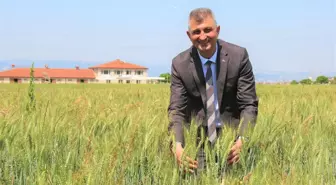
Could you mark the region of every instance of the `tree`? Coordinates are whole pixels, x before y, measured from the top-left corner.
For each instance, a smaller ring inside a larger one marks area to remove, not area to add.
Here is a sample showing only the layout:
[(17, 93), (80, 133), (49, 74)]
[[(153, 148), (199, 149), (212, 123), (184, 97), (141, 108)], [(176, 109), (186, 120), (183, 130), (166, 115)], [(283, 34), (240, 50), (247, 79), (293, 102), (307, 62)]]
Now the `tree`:
[(300, 84), (312, 84), (312, 80), (310, 79), (304, 79), (300, 81)]
[(293, 84), (297, 84), (299, 83), (295, 80), (292, 80), (290, 84), (295, 85)]
[(161, 77), (165, 78), (165, 82), (170, 83), (171, 77), (170, 73), (163, 73), (159, 75), (161, 76), (159, 77)]
[(328, 77), (324, 76), (318, 76), (316, 80), (316, 83), (319, 84), (328, 84), (329, 82), (329, 81)]

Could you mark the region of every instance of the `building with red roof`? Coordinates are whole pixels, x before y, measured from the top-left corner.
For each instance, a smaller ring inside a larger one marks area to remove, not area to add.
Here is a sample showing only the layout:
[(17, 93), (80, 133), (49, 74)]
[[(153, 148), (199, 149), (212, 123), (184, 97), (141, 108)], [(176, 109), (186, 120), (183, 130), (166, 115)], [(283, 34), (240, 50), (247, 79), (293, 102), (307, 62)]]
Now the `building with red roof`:
[[(119, 59), (99, 65), (91, 67), (87, 69), (80, 69), (77, 65), (74, 69), (64, 68), (63, 69), (57, 68), (50, 68), (46, 65), (45, 68), (34, 68), (34, 76), (36, 84), (37, 83), (102, 83), (152, 83), (153, 81), (164, 80), (164, 78), (158, 77), (148, 77), (148, 68), (138, 65), (122, 61)], [(0, 83), (29, 83), (30, 79), (30, 68), (15, 68), (15, 65), (12, 65), (12, 69), (0, 72)]]

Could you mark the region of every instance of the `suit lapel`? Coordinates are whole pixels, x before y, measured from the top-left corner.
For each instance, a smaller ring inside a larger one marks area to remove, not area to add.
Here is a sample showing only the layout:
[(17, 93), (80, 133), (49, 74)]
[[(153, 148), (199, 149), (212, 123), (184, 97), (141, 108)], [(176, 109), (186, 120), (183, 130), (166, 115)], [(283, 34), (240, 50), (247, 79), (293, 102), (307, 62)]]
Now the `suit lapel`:
[(202, 100), (204, 106), (206, 106), (206, 97), (205, 80), (202, 64), (199, 57), (198, 58), (197, 52), (195, 48), (192, 48), (191, 55), (191, 61), (189, 65), (189, 70), (192, 72), (196, 85), (200, 92)]
[(217, 73), (217, 81), (216, 83), (217, 87), (218, 103), (219, 107), (221, 107), (223, 94), (226, 79), (227, 75), (227, 66), (229, 61), (229, 57), (228, 54), (223, 47), (223, 43), (219, 42), (219, 48), (218, 48), (220, 52), (218, 52), (217, 61), (217, 67), (216, 65)]

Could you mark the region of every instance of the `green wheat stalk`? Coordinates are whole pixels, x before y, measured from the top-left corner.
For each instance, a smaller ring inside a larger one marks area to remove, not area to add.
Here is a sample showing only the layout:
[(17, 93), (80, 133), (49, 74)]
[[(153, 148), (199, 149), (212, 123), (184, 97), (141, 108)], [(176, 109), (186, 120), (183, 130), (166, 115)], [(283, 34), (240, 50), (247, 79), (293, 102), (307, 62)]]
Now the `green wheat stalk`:
[(29, 104), (28, 102), (27, 107), (27, 111), (30, 112), (35, 110), (36, 108), (35, 90), (34, 79), (35, 81), (34, 72), (34, 63), (33, 61), (30, 71), (30, 83), (28, 91)]

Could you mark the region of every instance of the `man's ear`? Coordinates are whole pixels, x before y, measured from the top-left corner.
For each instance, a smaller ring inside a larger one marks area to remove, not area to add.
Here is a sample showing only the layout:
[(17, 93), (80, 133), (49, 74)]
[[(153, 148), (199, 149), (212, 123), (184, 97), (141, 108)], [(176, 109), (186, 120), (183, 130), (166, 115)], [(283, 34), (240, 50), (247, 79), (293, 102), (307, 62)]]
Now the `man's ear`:
[(188, 34), (189, 40), (191, 36), (190, 37), (190, 32), (188, 31), (186, 31), (187, 36)]
[(218, 25), (216, 29), (218, 36), (220, 32), (220, 26)]

